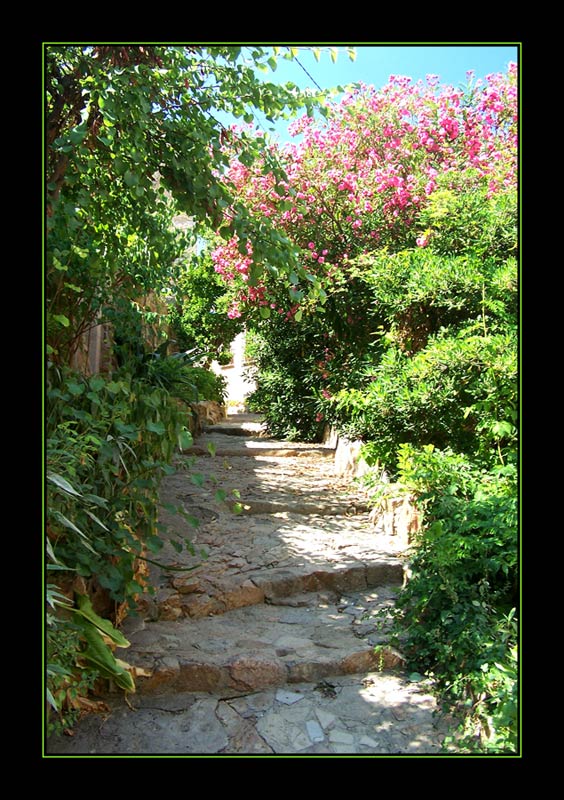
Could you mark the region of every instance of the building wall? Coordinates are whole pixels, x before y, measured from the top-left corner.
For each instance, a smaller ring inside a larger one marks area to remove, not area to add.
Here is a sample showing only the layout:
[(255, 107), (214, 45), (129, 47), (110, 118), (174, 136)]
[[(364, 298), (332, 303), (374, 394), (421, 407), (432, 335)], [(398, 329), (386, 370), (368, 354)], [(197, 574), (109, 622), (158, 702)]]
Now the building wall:
[(245, 333), (243, 332), (236, 337), (232, 343), (230, 348), (233, 354), (233, 360), (231, 364), (226, 366), (221, 366), (216, 362), (212, 362), (211, 368), (216, 374), (220, 374), (224, 376), (227, 382), (227, 394), (226, 403), (230, 406), (243, 406), (246, 398), (250, 394), (255, 390), (256, 386), (255, 382), (249, 379), (243, 374), (249, 366), (249, 362), (246, 361), (244, 353), (245, 347)]

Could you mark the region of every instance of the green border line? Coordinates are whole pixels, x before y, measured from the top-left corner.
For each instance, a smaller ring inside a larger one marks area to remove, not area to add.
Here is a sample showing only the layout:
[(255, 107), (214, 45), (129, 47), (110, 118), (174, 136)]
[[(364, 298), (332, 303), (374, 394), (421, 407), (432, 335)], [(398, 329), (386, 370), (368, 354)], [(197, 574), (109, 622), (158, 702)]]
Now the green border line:
[[(491, 759), (514, 760), (523, 758), (522, 747), (522, 697), (521, 658), (518, 666), (520, 703), (518, 739), (520, 748), (516, 754), (500, 753), (402, 754), (185, 754), (51, 754), (46, 752), (46, 712), (45, 699), (47, 658), (45, 618), (46, 560), (43, 540), (41, 557), (43, 586), (42, 609), (42, 684), (43, 694), (42, 717), (42, 756), (46, 759), (174, 759), (183, 758), (214, 759), (218, 758), (257, 759), (287, 758), (298, 759), (421, 759), (442, 760)], [(523, 43), (519, 41), (423, 42), (402, 41), (398, 42), (330, 42), (308, 41), (288, 42), (252, 41), (244, 42), (208, 41), (174, 42), (134, 41), (103, 41), (99, 40), (74, 42), (54, 40), (42, 42), (42, 91), (45, 98), (45, 47), (67, 45), (81, 47), (103, 44), (163, 46), (179, 46), (196, 45), (207, 47), (228, 45), (273, 47), (296, 46), (342, 46), (346, 47), (411, 46), (417, 47), (434, 46), (459, 47), (489, 46), (517, 48), (519, 116), (518, 127), (518, 201), (519, 205), (518, 222), (519, 243), (522, 243), (522, 185), (521, 181), (522, 159), (522, 56)], [(42, 403), (42, 521), (45, 537), (45, 504), (46, 500), (45, 481), (45, 420), (46, 406), (45, 389), (46, 371), (45, 356), (46, 334), (45, 262), (46, 250), (46, 220), (43, 212), (42, 229), (44, 245), (42, 255)], [(519, 343), (518, 348), (519, 428), (522, 435), (522, 301), (522, 256), (520, 247), (519, 254)], [(519, 486), (518, 490), (519, 506), (519, 532), (522, 524), (522, 451), (519, 447)], [(522, 590), (522, 540), (519, 535), (520, 586)], [(46, 169), (45, 143), (43, 139), (42, 152), (43, 177)], [(522, 641), (522, 614), (519, 615), (519, 649)], [(42, 117), (43, 133), (45, 132), (45, 107), (43, 103)], [(45, 179), (43, 178), (43, 203), (45, 208)], [(522, 612), (522, 594), (521, 590), (520, 608)]]

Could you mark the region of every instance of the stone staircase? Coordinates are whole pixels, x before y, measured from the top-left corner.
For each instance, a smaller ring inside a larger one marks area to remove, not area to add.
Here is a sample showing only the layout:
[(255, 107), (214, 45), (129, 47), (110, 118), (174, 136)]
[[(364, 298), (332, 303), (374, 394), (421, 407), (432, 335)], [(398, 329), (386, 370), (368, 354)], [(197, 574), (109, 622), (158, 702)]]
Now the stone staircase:
[[(187, 458), (198, 479), (181, 470), (164, 481), (161, 501), (201, 516), (198, 529), (191, 528), (182, 516), (164, 512), (162, 517), (176, 536), (189, 536), (196, 553), (178, 553), (169, 545), (157, 556), (165, 565), (188, 572), (152, 568), (151, 581), (159, 590), (143, 617), (127, 619), (123, 630), (132, 644), (122, 657), (138, 669), (138, 692), (155, 694), (173, 691), (249, 691), (396, 666), (401, 662), (400, 654), (381, 644), (385, 638), (376, 614), (390, 605), (403, 579), (403, 566), (396, 542), (377, 534), (367, 520), (366, 498), (359, 488), (335, 477), (331, 448), (275, 442), (259, 435), (258, 424), (245, 417), (207, 428)], [(209, 555), (201, 561), (201, 551)]]
[[(116, 650), (116, 656), (135, 667), (137, 692), (126, 700), (119, 692), (105, 698), (107, 714), (87, 716), (76, 728), (72, 737), (53, 737), (47, 746), (50, 754), (262, 754), (424, 754), (440, 752), (446, 727), (435, 715), (436, 705), (424, 681), (405, 674), (401, 654), (386, 645), (386, 616), (404, 579), (404, 541), (370, 522), (365, 492), (355, 483), (336, 474), (333, 448), (273, 441), (262, 435), (260, 420), (252, 415), (235, 415), (219, 425), (208, 427), (190, 452), (177, 457), (176, 472), (163, 480), (161, 521), (168, 526), (165, 543), (149, 573), (156, 592), (137, 617), (130, 616), (122, 626), (131, 647)], [(190, 539), (190, 547), (178, 551), (174, 539)], [(173, 506), (185, 514), (172, 513)]]

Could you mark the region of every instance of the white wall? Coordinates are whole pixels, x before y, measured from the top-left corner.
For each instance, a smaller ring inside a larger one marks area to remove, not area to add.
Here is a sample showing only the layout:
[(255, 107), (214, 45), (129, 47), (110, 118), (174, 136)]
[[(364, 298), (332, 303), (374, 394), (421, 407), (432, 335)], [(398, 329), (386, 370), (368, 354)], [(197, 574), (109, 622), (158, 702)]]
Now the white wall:
[(247, 368), (244, 360), (245, 338), (245, 332), (238, 334), (231, 344), (230, 348), (233, 354), (233, 360), (232, 365), (226, 366), (220, 366), (216, 361), (212, 362), (211, 368), (217, 374), (223, 375), (227, 381), (227, 395), (226, 402), (231, 405), (236, 404), (242, 404), (247, 396), (254, 391), (256, 387), (254, 382), (247, 379), (243, 376), (243, 370)]

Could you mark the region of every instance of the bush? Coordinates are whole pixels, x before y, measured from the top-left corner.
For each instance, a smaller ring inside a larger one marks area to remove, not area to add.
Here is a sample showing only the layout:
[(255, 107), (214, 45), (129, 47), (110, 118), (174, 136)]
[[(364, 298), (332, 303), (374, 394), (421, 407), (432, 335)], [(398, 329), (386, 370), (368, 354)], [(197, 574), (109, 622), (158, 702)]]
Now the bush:
[(207, 400), (214, 401), (220, 404), (224, 405), (227, 392), (227, 381), (223, 375), (219, 375), (207, 369), (200, 367), (192, 367), (186, 369), (186, 376), (188, 381), (194, 386), (197, 395), (196, 400)]
[(231, 354), (229, 349), (232, 341), (243, 328), (241, 320), (229, 318), (227, 312), (230, 301), (230, 294), (220, 276), (215, 272), (209, 256), (202, 254), (184, 260), (179, 266), (179, 276), (175, 283), (176, 302), (169, 312), (169, 320), (177, 347), (181, 350), (199, 349), (207, 354), (210, 361), (214, 359), (221, 364), (229, 363)]
[(518, 589), (516, 469), (513, 465), (482, 471), (468, 458), (449, 449), (441, 451), (430, 446), (420, 449), (405, 444), (400, 450), (400, 479), (403, 485), (418, 494), (425, 522), (411, 562), (412, 576), (397, 600), (395, 611), (395, 632), (409, 661), (409, 666), (432, 676), (446, 707), (453, 709), (464, 719), (464, 736), (458, 745), (471, 749), (516, 752), (518, 730), (517, 675), (517, 621)]
[(372, 380), (365, 390), (348, 390), (338, 393), (332, 401), (331, 416), (339, 427), (353, 438), (361, 438), (368, 442), (363, 453), (369, 462), (379, 461), (391, 475), (397, 471), (399, 447), (405, 443), (420, 446), (431, 444), (438, 448), (451, 447), (491, 465), (501, 458), (510, 458), (515, 447), (516, 433), (517, 388), (516, 384), (517, 348), (514, 335), (479, 336), (472, 325), (454, 336), (444, 332), (432, 337), (424, 348), (410, 358), (396, 345), (390, 345), (372, 375)]
[[(318, 365), (326, 362), (329, 350), (328, 339), (314, 318), (307, 328), (309, 335), (304, 338), (304, 328), (285, 318), (270, 319), (256, 328), (251, 337), (251, 343), (246, 349), (254, 364), (252, 370), (257, 387), (247, 400), (248, 408), (264, 414), (267, 432), (276, 438), (307, 441), (318, 441), (323, 431), (324, 421), (317, 418), (318, 406), (317, 396), (324, 386), (323, 369)], [(301, 325), (306, 326), (305, 320)]]
[[(167, 390), (120, 370), (110, 378), (97, 375), (87, 378), (68, 370), (51, 366), (48, 373), (46, 434), (47, 478), (47, 540), (48, 570), (57, 577), (51, 587), (54, 598), (48, 629), (48, 652), (50, 656), (48, 682), (52, 704), (64, 725), (72, 723), (72, 706), (67, 691), (78, 692), (91, 685), (100, 676), (111, 677), (120, 685), (129, 686), (131, 676), (116, 664), (107, 646), (95, 640), (100, 623), (90, 615), (86, 628), (78, 619), (73, 604), (73, 587), (81, 586), (85, 594), (101, 603), (92, 613), (100, 613), (115, 622), (119, 608), (135, 608), (139, 597), (146, 589), (146, 564), (162, 545), (157, 513), (159, 484), (163, 475), (175, 469), (169, 466), (176, 447), (187, 448), (191, 443), (186, 412), (180, 411)], [(106, 660), (105, 668), (98, 658), (90, 662), (85, 654), (97, 644)], [(190, 542), (179, 537), (175, 542), (176, 547), (191, 547)], [(111, 626), (103, 630), (106, 637), (113, 631)]]

